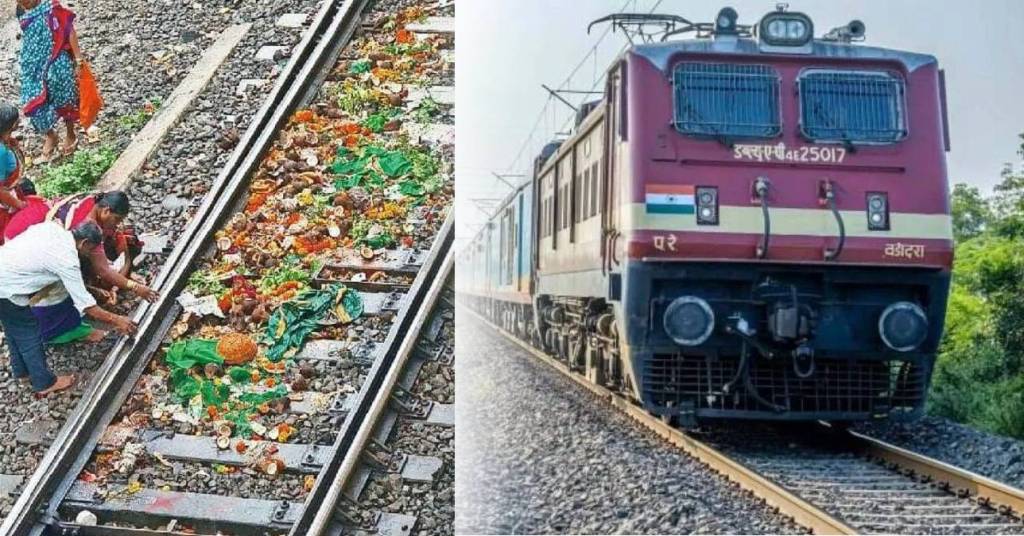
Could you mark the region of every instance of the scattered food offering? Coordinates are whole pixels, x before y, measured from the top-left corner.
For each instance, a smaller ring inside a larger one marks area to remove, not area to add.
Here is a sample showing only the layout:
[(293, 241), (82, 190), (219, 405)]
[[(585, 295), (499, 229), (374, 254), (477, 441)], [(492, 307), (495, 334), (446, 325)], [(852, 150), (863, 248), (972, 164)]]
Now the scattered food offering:
[[(427, 121), (451, 125), (450, 108), (430, 100), (409, 100), (410, 89), (452, 84), (452, 66), (442, 50), (451, 49), (451, 35), (413, 35), (404, 25), (426, 18), (422, 8), (397, 10), (381, 10), (368, 14), (370, 31), (356, 37), (330, 75), (314, 105), (294, 113), (250, 180), (247, 200), (216, 234), (212, 250), (189, 277), (186, 289), (175, 299), (182, 308), (161, 348), (149, 363), (78, 480), (94, 486), (101, 501), (157, 490), (209, 492), (204, 486), (173, 477), (189, 471), (216, 485), (216, 493), (235, 497), (298, 501), (316, 485), (316, 476), (296, 471), (284, 446), (331, 445), (340, 422), (332, 409), (358, 390), (373, 360), (374, 345), (383, 343), (401, 302), (448, 214), (453, 203), (452, 142), (423, 136), (408, 128)], [(194, 441), (218, 462), (205, 464), (152, 449), (159, 438)], [(337, 344), (328, 360), (302, 354), (308, 343), (321, 340)], [(256, 484), (241, 486), (226, 484), (239, 478), (254, 479)]]

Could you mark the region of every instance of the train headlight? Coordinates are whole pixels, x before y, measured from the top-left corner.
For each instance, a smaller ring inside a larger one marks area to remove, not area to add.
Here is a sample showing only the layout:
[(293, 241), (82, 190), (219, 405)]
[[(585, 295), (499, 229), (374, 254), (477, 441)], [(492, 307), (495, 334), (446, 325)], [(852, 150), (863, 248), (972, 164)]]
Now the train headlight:
[(701, 186), (696, 188), (695, 192), (696, 202), (696, 217), (698, 225), (719, 225), (718, 192), (716, 187), (705, 187)]
[(737, 32), (736, 23), (738, 16), (737, 12), (732, 8), (726, 7), (721, 9), (716, 18), (716, 25), (715, 32), (717, 35), (736, 34)]
[(869, 192), (866, 196), (867, 213), (868, 223), (868, 229), (873, 231), (886, 230), (890, 229), (889, 207), (887, 193)]
[(705, 300), (692, 296), (683, 296), (671, 302), (666, 310), (663, 321), (665, 331), (673, 341), (682, 346), (697, 346), (704, 343), (711, 335), (714, 328), (715, 318), (713, 310)]
[(918, 305), (908, 302), (897, 302), (890, 305), (884, 310), (879, 319), (879, 333), (886, 346), (897, 352), (909, 352), (918, 348), (926, 339), (928, 331), (928, 322), (925, 313)]
[(810, 18), (805, 14), (793, 12), (776, 12), (765, 16), (760, 22), (758, 34), (764, 43), (774, 46), (801, 46), (810, 42), (813, 37), (813, 24)]

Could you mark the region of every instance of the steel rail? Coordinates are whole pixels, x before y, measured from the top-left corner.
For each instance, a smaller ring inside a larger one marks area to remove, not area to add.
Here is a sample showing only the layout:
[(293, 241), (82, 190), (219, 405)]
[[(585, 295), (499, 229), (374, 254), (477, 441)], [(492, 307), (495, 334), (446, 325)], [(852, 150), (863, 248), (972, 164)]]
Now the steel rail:
[(392, 391), (416, 345), (422, 328), (429, 319), (453, 269), (454, 257), (452, 245), (454, 241), (453, 217), (449, 216), (437, 239), (435, 250), (418, 275), (411, 291), (406, 297), (402, 309), (402, 318), (391, 328), (386, 344), (387, 352), (375, 365), (361, 390), (356, 407), (349, 415), (335, 442), (330, 460), (321, 471), (320, 475), (335, 475), (331, 478), (320, 478), (307, 499), (305, 508), (290, 532), (290, 536), (321, 535), (327, 532), (346, 485), (357, 467), (371, 435), (388, 405)]
[(251, 172), (258, 166), (278, 131), (287, 121), (294, 110), (308, 102), (317, 89), (306, 82), (316, 79), (334, 64), (342, 48), (354, 34), (367, 0), (326, 0), (271, 92), (218, 177), (152, 285), (162, 293), (158, 302), (141, 306), (133, 317), (140, 327), (136, 337), (120, 339), (93, 377), (98, 378), (81, 400), (53, 442), (0, 527), (0, 535), (43, 534), (47, 524), (57, 520), (57, 508), (84, 465), (103, 428), (100, 424), (113, 418), (147, 363), (147, 357), (155, 351), (179, 310), (174, 297), (186, 285), (188, 271), (210, 246), (214, 234), (229, 214), (243, 202)]
[(1024, 490), (1010, 486), (981, 475), (962, 469), (941, 461), (916, 453), (857, 432), (847, 431), (845, 439), (851, 443), (853, 447), (864, 454), (892, 465), (918, 476), (926, 477), (936, 484), (962, 496), (970, 496), (980, 504), (996, 509), (1001, 513), (1021, 519), (1024, 515)]
[(591, 383), (554, 358), (522, 341), (469, 308), (464, 307), (467, 312), (524, 350), (593, 393), (643, 426), (686, 452), (712, 469), (760, 498), (815, 534), (858, 534), (857, 530), (840, 520), (717, 449), (666, 423), (625, 398), (601, 386)]

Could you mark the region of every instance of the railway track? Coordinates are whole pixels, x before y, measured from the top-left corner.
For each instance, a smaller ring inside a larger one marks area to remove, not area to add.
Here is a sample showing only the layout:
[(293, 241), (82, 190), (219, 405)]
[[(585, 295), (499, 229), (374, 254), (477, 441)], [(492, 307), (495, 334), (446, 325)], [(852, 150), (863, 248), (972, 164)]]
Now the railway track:
[[(449, 410), (403, 391), (399, 377), (425, 361), (415, 349), (444, 285), (452, 265), (451, 111), (444, 103), (453, 62), (452, 2), (425, 2), (396, 9), (364, 0), (325, 1), (280, 77), (153, 283), (163, 298), (137, 310), (138, 336), (120, 340), (97, 372), (98, 377), (59, 433), (0, 529), (2, 534), (317, 534), (340, 530), (344, 520), (344, 491), (359, 490), (368, 431), (382, 430), (378, 419), (404, 399), (424, 417), (450, 425)], [(407, 533), (412, 519), (373, 515), (381, 532)], [(215, 357), (196, 349), (216, 341)]]
[[(451, 528), (454, 517), (454, 322), (453, 263), (450, 254), (441, 273), (433, 281), (425, 302), (419, 309), (399, 352), (401, 363), (393, 367), (340, 464), (323, 503), (308, 531), (312, 534), (340, 534), (359, 530), (384, 535), (404, 536), (417, 529), (420, 534), (452, 532), (438, 522), (440, 517)], [(416, 512), (431, 509), (439, 504), (445, 505), (440, 514), (421, 518)], [(406, 512), (388, 512), (396, 507)]]
[(617, 394), (590, 383), (560, 361), (518, 339), (472, 311), (473, 316), (533, 356), (572, 379), (637, 422), (757, 496), (815, 534), (1024, 534), (1024, 491), (858, 433), (835, 429), (819, 424), (783, 427), (756, 426), (691, 433), (673, 427)]

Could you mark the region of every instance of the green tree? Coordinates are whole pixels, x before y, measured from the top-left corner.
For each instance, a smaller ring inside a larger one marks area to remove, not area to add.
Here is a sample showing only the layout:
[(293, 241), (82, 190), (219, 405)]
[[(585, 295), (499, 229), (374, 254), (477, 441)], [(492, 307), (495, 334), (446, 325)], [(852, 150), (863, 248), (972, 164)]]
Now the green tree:
[(988, 201), (983, 197), (977, 187), (972, 187), (966, 184), (961, 183), (954, 186), (951, 196), (951, 207), (953, 219), (953, 226), (954, 238), (958, 242), (980, 235), (988, 225), (992, 216), (992, 211)]
[(1015, 169), (1012, 164), (1006, 163), (1001, 173), (1001, 182), (994, 187), (994, 194), (991, 200), (991, 205), (996, 220), (993, 230), (1000, 235), (1010, 237), (1024, 237), (1024, 174)]
[[(957, 240), (956, 259), (943, 339), (935, 371), (928, 410), (980, 428), (1016, 437), (1024, 437), (1024, 290), (1024, 172), (1007, 163), (1001, 174), (1001, 181), (988, 199), (979, 193), (978, 189), (961, 184), (955, 185), (951, 197), (954, 232)], [(1024, 158), (1024, 143), (1019, 153)]]

